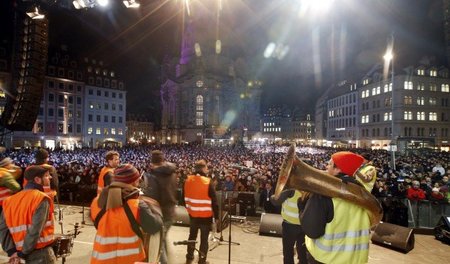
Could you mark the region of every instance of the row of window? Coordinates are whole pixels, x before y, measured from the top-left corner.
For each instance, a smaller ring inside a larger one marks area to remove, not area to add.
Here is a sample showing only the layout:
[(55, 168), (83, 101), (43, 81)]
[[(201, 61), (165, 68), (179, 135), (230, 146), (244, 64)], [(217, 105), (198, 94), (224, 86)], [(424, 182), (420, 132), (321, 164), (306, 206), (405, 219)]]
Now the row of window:
[[(372, 94), (370, 94), (370, 89), (364, 90), (361, 93), (361, 98), (366, 98), (372, 95), (372, 96), (381, 94), (381, 87), (379, 86), (377, 87), (372, 88)], [(392, 83), (388, 83), (390, 84), (385, 84), (383, 89), (383, 93), (391, 92), (392, 90)]]
[[(58, 103), (65, 103), (65, 101), (66, 99), (68, 104), (73, 104), (74, 102), (74, 96), (70, 95), (59, 94), (57, 95), (58, 101), (57, 99)], [(48, 93), (47, 97), (47, 101), (50, 102), (55, 102), (55, 94), (51, 93)], [(81, 105), (82, 103), (82, 98), (78, 96), (76, 98), (76, 103), (77, 105)]]
[[(102, 96), (102, 91), (102, 90), (99, 89), (95, 91), (97, 96), (101, 96), (108, 98), (110, 94), (110, 92), (108, 91), (104, 91)], [(115, 91), (111, 92), (111, 98), (114, 98), (118, 97), (119, 99), (123, 99), (123, 93), (121, 92), (113, 92)], [(89, 95), (93, 95), (94, 93), (94, 89), (89, 89), (88, 92)]]
[[(415, 133), (413, 133), (414, 131), (413, 127), (404, 127), (402, 133), (403, 134), (398, 136), (410, 137), (414, 136), (423, 137), (435, 137), (437, 136), (444, 137), (448, 137), (449, 135), (449, 128), (441, 128), (440, 130), (440, 134), (438, 135), (437, 132), (437, 128), (435, 128), (429, 127), (431, 128), (418, 127), (415, 129)], [(362, 137), (376, 137), (381, 136), (381, 129), (379, 128), (372, 128), (371, 130), (367, 129), (362, 129)], [(392, 131), (391, 127), (384, 127), (383, 136), (386, 137), (391, 136)]]
[[(109, 122), (109, 120), (111, 120), (111, 123), (116, 123), (116, 116), (111, 116), (111, 119), (108, 115), (104, 115), (103, 118), (103, 122)], [(96, 122), (102, 122), (101, 115), (96, 115)], [(121, 116), (117, 117), (118, 123), (123, 123), (123, 118), (124, 117)], [(88, 115), (88, 120), (89, 122), (93, 122), (93, 115), (91, 114)]]
[[(90, 109), (94, 109), (101, 110), (102, 108), (102, 104), (98, 102), (98, 103), (89, 102), (89, 107)], [(116, 111), (116, 104), (114, 103), (108, 104), (110, 103), (105, 102), (103, 105), (103, 109), (105, 110), (109, 110), (109, 106), (111, 105), (111, 109), (112, 111)], [(123, 111), (123, 106), (122, 104), (118, 104), (118, 111)]]
[(88, 84), (92, 86), (97, 86), (106, 88), (119, 89), (124, 89), (124, 85), (123, 82), (121, 82), (117, 83), (117, 80), (111, 80), (107, 78), (96, 77), (94, 80), (94, 77), (89, 77), (88, 80)]
[(356, 118), (354, 117), (352, 118), (347, 118), (332, 120), (329, 121), (329, 125), (331, 129), (335, 128), (348, 127), (352, 127), (356, 126)]
[[(66, 78), (66, 77), (69, 79), (75, 80), (75, 71), (73, 70), (68, 70), (67, 73), (67, 77), (65, 74), (66, 72), (64, 68), (58, 68), (57, 71), (57, 77)], [(56, 68), (53, 66), (48, 66), (48, 75), (51, 76), (56, 76)], [(83, 81), (83, 75), (81, 71), (76, 71), (76, 80), (81, 81)]]
[[(117, 135), (123, 135), (123, 129), (121, 128), (103, 128), (103, 135), (116, 135), (117, 132)], [(95, 134), (98, 135), (102, 135), (102, 130), (100, 127), (96, 127), (98, 128), (95, 128)], [(92, 127), (88, 127), (88, 133), (89, 135), (93, 134), (94, 130), (94, 128)]]
[(277, 128), (264, 128), (263, 131), (266, 132), (281, 132), (281, 128), (279, 127)]
[(350, 94), (343, 96), (337, 97), (339, 98), (331, 99), (329, 102), (329, 108), (332, 108), (340, 106), (345, 104), (354, 103), (356, 102), (356, 94), (352, 93), (354, 94)]
[[(425, 121), (426, 113), (424, 112), (417, 112), (416, 115), (416, 120), (421, 121)], [(413, 120), (413, 112), (411, 111), (404, 111), (404, 120)], [(437, 121), (437, 113), (435, 112), (431, 112), (429, 113), (428, 114), (428, 120), (431, 121)]]
[[(413, 90), (413, 82), (411, 81), (405, 81), (404, 84), (404, 89), (407, 90)], [(441, 84), (441, 92), (450, 92), (450, 85), (448, 84)], [(425, 89), (425, 84), (423, 83), (418, 83), (416, 87), (418, 91), (424, 91)], [(429, 83), (429, 90), (435, 92), (437, 91), (437, 86), (435, 83), (431, 83), (430, 85)]]
[[(337, 109), (331, 110), (329, 111), (328, 116), (331, 117), (338, 117), (343, 116), (356, 115), (356, 106), (354, 105), (352, 106), (342, 107)], [(364, 111), (364, 106), (363, 109)]]
[[(60, 134), (71, 133), (75, 132), (73, 130), (73, 124), (69, 123), (68, 125), (67, 123), (67, 130), (65, 133), (64, 128), (64, 124), (60, 122), (60, 123), (57, 124), (57, 132)], [(43, 122), (37, 122), (36, 125), (35, 133), (43, 133), (44, 131), (44, 126)], [(76, 133), (81, 133), (81, 124), (77, 124), (76, 127)], [(50, 127), (46, 129), (49, 130), (53, 130)], [(51, 131), (46, 131), (49, 132)]]
[[(64, 108), (57, 108), (57, 114), (58, 118), (64, 119)], [(50, 117), (54, 117), (55, 115), (55, 109), (50, 107), (50, 108), (47, 109), (47, 116)], [(67, 118), (72, 118), (75, 116), (73, 115), (74, 111), (70, 109), (68, 110), (67, 111)], [(76, 113), (76, 115), (75, 117), (79, 119), (83, 117), (81, 117), (81, 112), (82, 111), (78, 110), (74, 112)], [(39, 116), (41, 116), (41, 118), (44, 114), (44, 108), (42, 107), (40, 107), (39, 112)]]
[[(74, 86), (76, 85), (72, 83), (60, 82), (56, 82), (52, 80), (48, 80), (47, 85), (47, 87), (53, 89), (57, 87), (58, 89), (63, 90), (74, 91)], [(78, 84), (76, 84), (77, 93), (78, 92), (82, 92), (82, 85)]]

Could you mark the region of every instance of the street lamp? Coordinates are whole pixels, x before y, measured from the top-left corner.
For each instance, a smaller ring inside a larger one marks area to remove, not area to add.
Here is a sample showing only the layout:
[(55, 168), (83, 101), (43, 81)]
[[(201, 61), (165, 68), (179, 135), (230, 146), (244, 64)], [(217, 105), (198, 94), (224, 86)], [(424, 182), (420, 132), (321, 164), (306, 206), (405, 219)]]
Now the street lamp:
[(396, 170), (395, 159), (395, 152), (394, 147), (395, 145), (394, 140), (395, 142), (394, 129), (394, 63), (393, 58), (394, 60), (393, 50), (394, 38), (392, 34), (391, 42), (387, 49), (386, 53), (383, 57), (385, 60), (385, 69), (389, 70), (389, 64), (391, 64), (391, 118), (391, 140), (390, 144), (391, 152), (391, 159), (392, 167), (394, 171)]

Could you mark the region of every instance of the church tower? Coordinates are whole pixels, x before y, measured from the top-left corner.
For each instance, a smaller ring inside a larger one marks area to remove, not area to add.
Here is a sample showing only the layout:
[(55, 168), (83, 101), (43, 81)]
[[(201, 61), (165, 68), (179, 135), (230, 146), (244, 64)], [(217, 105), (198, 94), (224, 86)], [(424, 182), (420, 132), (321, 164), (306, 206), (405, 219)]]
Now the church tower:
[(261, 87), (261, 82), (251, 80), (250, 73), (245, 58), (245, 54), (238, 49), (234, 35), (228, 22), (233, 20), (231, 9), (225, 12), (221, 5), (222, 1), (186, 1), (189, 5), (184, 5), (183, 24), (180, 58), (165, 58), (162, 67), (161, 104), (162, 108), (162, 133), (161, 138), (163, 143), (177, 143), (219, 139), (250, 140), (252, 135), (259, 131)]

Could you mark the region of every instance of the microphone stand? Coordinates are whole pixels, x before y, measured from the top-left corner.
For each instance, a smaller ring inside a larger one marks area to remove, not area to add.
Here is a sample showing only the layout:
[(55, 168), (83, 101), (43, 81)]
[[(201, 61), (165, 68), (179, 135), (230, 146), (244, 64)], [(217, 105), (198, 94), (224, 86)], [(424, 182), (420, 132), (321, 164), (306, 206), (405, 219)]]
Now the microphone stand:
[[(211, 251), (218, 247), (218, 246), (228, 244), (229, 248), (228, 264), (229, 262), (230, 264), (231, 256), (231, 244), (236, 245), (240, 245), (240, 243), (236, 242), (232, 242), (231, 235), (231, 220), (232, 222), (231, 213), (231, 198), (232, 197), (228, 198), (228, 191), (223, 191), (222, 192), (220, 198), (220, 223), (221, 225), (220, 230), (221, 228), (220, 234), (220, 238), (214, 237), (220, 241), (208, 250)], [(223, 223), (225, 219), (223, 219), (223, 204), (224, 204), (223, 200), (224, 192), (225, 192), (226, 196), (225, 199), (228, 199), (228, 211), (227, 209), (228, 217), (229, 229), (228, 240), (224, 240), (223, 235)]]
[[(61, 230), (61, 235), (64, 235), (63, 222), (63, 216), (58, 196), (58, 193), (56, 193), (55, 198), (57, 204), (58, 210), (58, 220)], [(64, 255), (62, 258), (62, 264), (64, 264), (66, 262), (66, 258)]]

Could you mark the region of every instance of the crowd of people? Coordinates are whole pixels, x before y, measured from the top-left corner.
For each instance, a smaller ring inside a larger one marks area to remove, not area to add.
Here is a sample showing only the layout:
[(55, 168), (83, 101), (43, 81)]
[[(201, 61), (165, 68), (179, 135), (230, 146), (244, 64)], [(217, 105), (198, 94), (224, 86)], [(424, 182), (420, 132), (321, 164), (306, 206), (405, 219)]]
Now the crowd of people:
[[(19, 263), (23, 258), (29, 263), (56, 263), (55, 254), (48, 247), (54, 242), (53, 199), (69, 193), (69, 200), (88, 199), (80, 202), (91, 202), (91, 216), (97, 230), (90, 263), (106, 263), (113, 260), (122, 263), (151, 259), (146, 237), (160, 232), (163, 242), (173, 221), (177, 201), (176, 189), (183, 190), (177, 200), (184, 201), (191, 221), (188, 241), (195, 241), (200, 229), (201, 237), (198, 263), (206, 264), (209, 231), (216, 220), (220, 221), (216, 190), (259, 193), (259, 204), (265, 212), (274, 213), (281, 212), (283, 220), (283, 258), (285, 264), (293, 263), (293, 245), (297, 244), (298, 257), (302, 264), (307, 258), (309, 263), (327, 263), (337, 259), (343, 264), (352, 259), (354, 263), (367, 263), (370, 228), (381, 220), (381, 206), (374, 197), (394, 197), (448, 203), (450, 163), (448, 152), (429, 152), (398, 157), (393, 168), (389, 163), (389, 153), (382, 151), (371, 151), (356, 149), (352, 152), (325, 148), (274, 146), (260, 146), (249, 148), (244, 146), (218, 147), (208, 147), (197, 145), (153, 145), (149, 146), (119, 148), (114, 150), (98, 149), (57, 150), (49, 152), (43, 149), (31, 150), (27, 149), (6, 151), (0, 161), (3, 200), (0, 221), (0, 236), (3, 248), (10, 257), (10, 263)], [(289, 190), (281, 193), (274, 189), (285, 158), (292, 160), (294, 151), (298, 157), (311, 166), (321, 170), (313, 172), (314, 177), (327, 185), (327, 191), (316, 193)], [(346, 198), (324, 194), (330, 192), (341, 192), (343, 183), (353, 185), (349, 190), (355, 195), (367, 190), (375, 196), (362, 196), (359, 204), (350, 196)], [(164, 241), (155, 259), (169, 264), (166, 246)], [(130, 238), (124, 251), (122, 242), (112, 247), (108, 241), (124, 235)], [(187, 243), (186, 264), (194, 260), (194, 244)], [(337, 241), (328, 239), (338, 234), (348, 234), (359, 234), (342, 237)], [(340, 247), (341, 243), (355, 245), (351, 252)], [(15, 207), (21, 210), (32, 214), (16, 214)], [(16, 192), (20, 185), (24, 186), (24, 191)], [(368, 206), (374, 202), (379, 208)], [(129, 225), (123, 226), (129, 220)]]
[[(264, 191), (275, 187), (280, 167), (287, 150), (287, 146), (263, 146), (250, 148), (242, 147), (207, 147), (199, 145), (150, 145), (152, 146), (125, 147), (115, 150), (120, 154), (121, 162), (126, 162), (132, 164), (142, 173), (148, 170), (151, 150), (160, 149), (165, 155), (168, 161), (173, 162), (176, 166), (176, 173), (181, 189), (187, 176), (194, 171), (193, 165), (196, 160), (203, 159), (208, 160), (210, 168), (210, 174), (215, 184), (217, 190), (253, 192), (265, 193)], [(403, 156), (397, 156), (395, 171), (390, 164), (390, 153), (382, 150), (373, 150), (353, 149), (354, 152), (367, 155), (377, 170), (377, 178), (372, 193), (377, 197), (391, 197), (408, 198), (412, 200), (428, 200), (442, 202), (449, 202), (449, 193), (450, 155), (446, 152), (428, 152)], [(60, 188), (65, 192), (61, 192), (62, 200), (80, 201), (84, 197), (93, 198), (85, 192), (90, 192), (94, 197), (101, 168), (105, 165), (103, 159), (108, 149), (76, 149), (71, 151), (61, 150), (50, 151), (49, 161), (58, 171)], [(338, 149), (326, 148), (297, 147), (297, 155), (313, 167), (324, 170), (328, 159)], [(33, 150), (27, 149), (7, 151), (3, 155), (10, 158), (19, 166), (23, 168), (34, 162)], [(261, 198), (260, 206), (264, 207), (264, 202)]]

